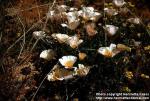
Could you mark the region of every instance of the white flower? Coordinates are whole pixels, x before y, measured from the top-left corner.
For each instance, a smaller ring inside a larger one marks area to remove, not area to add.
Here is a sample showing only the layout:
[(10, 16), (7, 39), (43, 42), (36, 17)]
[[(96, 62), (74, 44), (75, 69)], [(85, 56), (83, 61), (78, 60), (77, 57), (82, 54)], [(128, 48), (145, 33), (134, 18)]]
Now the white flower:
[(59, 59), (59, 61), (64, 67), (65, 65), (66, 70), (67, 69), (73, 68), (73, 66), (77, 59), (77, 57), (73, 56), (69, 55), (71, 56), (63, 56), (63, 57)]
[(93, 14), (94, 12), (94, 8), (92, 7), (83, 7), (82, 9), (83, 13), (82, 11), (82, 17), (88, 19), (89, 20)]
[[(61, 75), (54, 72), (49, 74), (48, 75), (47, 79), (50, 81), (55, 81), (59, 80), (59, 81), (71, 79), (75, 76), (73, 74), (71, 75), (72, 74), (64, 76), (59, 76)], [(58, 76), (58, 77), (57, 78), (57, 76)]]
[(62, 27), (66, 27), (72, 30), (76, 29), (79, 25), (80, 24), (80, 20), (76, 20), (73, 22), (69, 22), (71, 23), (65, 24), (66, 23), (61, 24)]
[(128, 21), (128, 22), (136, 24), (140, 24), (140, 19), (138, 18), (130, 18), (126, 20)]
[(82, 7), (83, 11), (84, 12), (88, 14), (88, 13), (93, 12), (94, 12), (94, 8), (92, 7)]
[(116, 44), (118, 45), (114, 44), (110, 44), (110, 46), (108, 47), (101, 47), (98, 49), (98, 53), (99, 53), (105, 56), (106, 57), (113, 57), (122, 51), (131, 51), (131, 48), (125, 45), (121, 44)]
[(92, 17), (91, 15), (90, 21), (91, 20), (95, 22), (97, 22), (101, 16), (101, 13), (97, 12), (94, 12)]
[(101, 47), (98, 49), (98, 53), (99, 53), (105, 56), (106, 57), (113, 57), (120, 52), (120, 51), (115, 48), (117, 48), (115, 44), (110, 44), (110, 46), (108, 47)]
[(48, 73), (47, 79), (50, 81), (55, 81), (59, 80), (59, 81), (71, 79), (74, 77), (74, 71), (69, 70), (64, 68), (62, 68), (58, 65), (55, 65), (49, 74)]
[(87, 19), (89, 20), (94, 11), (94, 8), (92, 7), (82, 7), (82, 10), (80, 10), (76, 13), (78, 13), (78, 16), (80, 16), (84, 18), (85, 19), (89, 18)]
[(78, 16), (76, 12), (68, 12), (67, 15), (68, 22), (73, 22), (78, 19)]
[(93, 7), (82, 7), (82, 10), (78, 11), (78, 16), (80, 16), (84, 18), (86, 20), (91, 20), (97, 22), (95, 21), (99, 21), (97, 20), (101, 17), (101, 13), (97, 12), (95, 12)]
[(66, 12), (68, 23), (66, 24), (63, 23), (62, 25), (61, 23), (62, 27), (67, 27), (72, 30), (76, 29), (80, 23), (80, 19), (78, 18), (78, 14), (75, 12), (68, 12), (67, 14)]
[(119, 28), (113, 25), (107, 25), (104, 27), (105, 31), (109, 34), (108, 35), (112, 36), (115, 35)]
[(111, 8), (104, 8), (104, 12), (106, 12), (106, 14), (110, 16), (117, 15), (118, 13), (119, 12), (115, 9)]
[(122, 7), (126, 2), (123, 0), (113, 0), (114, 5), (118, 7)]
[(45, 37), (46, 35), (44, 31), (34, 31), (33, 33), (33, 37), (36, 39), (41, 39)]
[(89, 73), (90, 67), (91, 66), (85, 66), (82, 64), (78, 64), (78, 68), (75, 69), (75, 75), (81, 76), (85, 76)]
[(79, 46), (77, 45), (79, 45), (84, 41), (82, 39), (78, 39), (80, 38), (76, 35), (75, 35), (71, 37), (70, 36), (67, 42), (70, 46), (70, 47), (75, 48)]
[(55, 33), (57, 34), (52, 34), (52, 37), (56, 39), (61, 43), (63, 43), (67, 42), (67, 41), (69, 37), (67, 34)]
[(58, 80), (62, 81), (64, 79), (62, 78), (58, 78), (56, 75), (56, 73), (50, 73), (49, 75), (48, 73), (47, 79), (50, 81), (54, 81)]
[(70, 45), (70, 47), (74, 48), (79, 47), (77, 46), (83, 42), (83, 40), (82, 39), (78, 39), (80, 38), (76, 35), (70, 37), (66, 34), (63, 34), (59, 33), (57, 34), (52, 34), (52, 37), (56, 39), (61, 43), (65, 43), (69, 45)]
[(78, 16), (82, 16), (83, 14), (83, 10), (80, 10), (77, 12)]
[(54, 58), (56, 54), (52, 49), (47, 49), (49, 50), (45, 50), (40, 53), (40, 58), (42, 58), (49, 61), (52, 59), (54, 59)]

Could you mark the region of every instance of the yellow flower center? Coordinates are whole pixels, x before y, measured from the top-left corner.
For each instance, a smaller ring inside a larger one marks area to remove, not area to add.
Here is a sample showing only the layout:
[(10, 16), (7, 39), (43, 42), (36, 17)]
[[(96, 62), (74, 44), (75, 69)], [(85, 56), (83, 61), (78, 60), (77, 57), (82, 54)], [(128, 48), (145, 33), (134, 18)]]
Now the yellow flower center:
[(71, 61), (68, 61), (65, 63), (65, 67), (72, 68), (74, 63), (74, 62), (70, 60)]
[(106, 52), (105, 50), (104, 56), (108, 57), (112, 57), (112, 52), (106, 49)]
[(75, 45), (71, 45), (71, 46), (73, 49), (77, 47), (77, 45), (73, 44)]

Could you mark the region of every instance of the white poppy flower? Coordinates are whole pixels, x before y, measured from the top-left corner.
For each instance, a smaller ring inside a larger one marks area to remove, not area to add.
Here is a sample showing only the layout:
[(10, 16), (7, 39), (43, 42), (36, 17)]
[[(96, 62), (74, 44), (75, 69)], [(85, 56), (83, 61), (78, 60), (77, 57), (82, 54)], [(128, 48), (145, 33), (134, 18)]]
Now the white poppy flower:
[(41, 39), (45, 37), (46, 35), (44, 31), (34, 31), (33, 33), (33, 37), (36, 39)]
[(82, 10), (78, 11), (78, 16), (80, 16), (84, 18), (86, 20), (91, 20), (97, 22), (95, 21), (99, 21), (97, 20), (101, 17), (101, 13), (97, 12), (95, 12), (93, 7), (82, 7)]
[(83, 16), (89, 16), (87, 15), (92, 16), (90, 15), (94, 12), (94, 8), (92, 7), (82, 7), (83, 12)]
[(76, 20), (73, 22), (69, 22), (71, 23), (65, 24), (66, 23), (61, 24), (62, 27), (66, 27), (72, 30), (76, 29), (79, 25), (80, 24), (80, 20)]
[(56, 54), (52, 49), (47, 49), (49, 50), (45, 50), (40, 53), (40, 58), (42, 58), (49, 61), (53, 59), (54, 59), (54, 58)]
[(115, 35), (119, 28), (113, 25), (107, 25), (104, 27), (105, 31), (109, 34), (108, 35), (112, 36)]
[(58, 80), (62, 81), (64, 79), (62, 78), (58, 78), (55, 73), (50, 73), (49, 75), (48, 73), (47, 79), (50, 81), (54, 81)]
[(93, 12), (94, 12), (94, 8), (92, 7), (82, 7), (83, 11), (88, 13)]
[(73, 66), (77, 59), (77, 57), (73, 56), (69, 55), (71, 56), (63, 56), (63, 57), (59, 59), (59, 62), (64, 66), (65, 66), (66, 69), (70, 69), (74, 67)]
[(101, 16), (101, 13), (97, 12), (94, 12), (92, 17), (91, 15), (90, 21), (91, 20), (95, 22), (97, 22)]
[(130, 18), (126, 20), (128, 21), (128, 22), (136, 24), (140, 24), (140, 19), (138, 18)]
[(104, 8), (104, 13), (105, 11), (107, 15), (112, 16), (119, 14), (118, 13), (118, 11), (116, 9), (112, 8)]
[(113, 0), (114, 5), (118, 7), (122, 7), (126, 2), (123, 0)]
[(98, 53), (99, 53), (105, 56), (106, 57), (113, 57), (120, 52), (120, 51), (116, 49), (116, 45), (114, 44), (110, 44), (110, 46), (108, 47), (101, 47), (98, 49)]
[(82, 7), (82, 12), (83, 10), (82, 15), (82, 17), (89, 20), (90, 19), (94, 12), (94, 8), (92, 7)]
[(67, 43), (71, 46), (69, 47), (75, 48), (79, 46), (77, 45), (79, 45), (84, 41), (82, 39), (78, 39), (80, 38), (76, 35), (75, 35), (71, 37), (70, 36)]
[(68, 12), (67, 15), (68, 22), (73, 22), (78, 19), (78, 16), (76, 12)]
[(83, 14), (83, 10), (80, 10), (77, 12), (78, 16), (82, 16)]
[(51, 71), (47, 76), (47, 79), (50, 81), (55, 81), (59, 80), (59, 81), (71, 79), (74, 77), (74, 71), (71, 71), (67, 69), (63, 68), (62, 69), (59, 65), (55, 65)]
[(78, 68), (75, 69), (75, 75), (81, 76), (85, 76), (89, 73), (90, 67), (91, 66), (85, 66), (82, 64), (78, 64)]
[(61, 27), (67, 27), (72, 30), (76, 29), (80, 23), (80, 19), (78, 18), (78, 14), (75, 12), (68, 12), (67, 14), (66, 12), (68, 23), (64, 24), (60, 24), (63, 26)]
[[(59, 80), (59, 81), (71, 79), (75, 76), (73, 74), (71, 75), (72, 74), (65, 76), (60, 76), (60, 74), (52, 73), (48, 74), (47, 80), (48, 79), (50, 81), (55, 81)], [(61, 77), (56, 77), (59, 76)]]
[(52, 37), (56, 39), (61, 43), (63, 43), (67, 42), (67, 41), (69, 37), (67, 34), (55, 33), (57, 34), (52, 34)]

